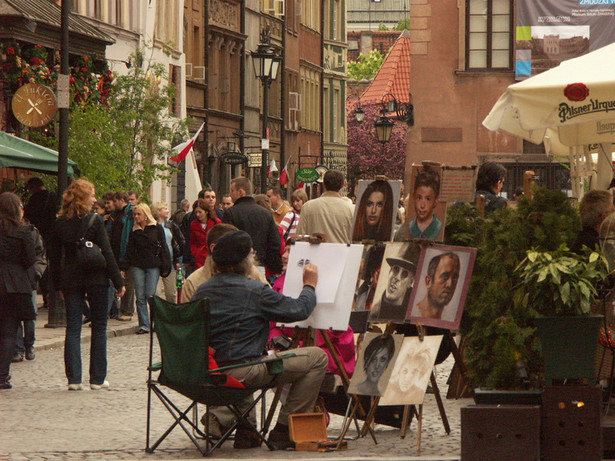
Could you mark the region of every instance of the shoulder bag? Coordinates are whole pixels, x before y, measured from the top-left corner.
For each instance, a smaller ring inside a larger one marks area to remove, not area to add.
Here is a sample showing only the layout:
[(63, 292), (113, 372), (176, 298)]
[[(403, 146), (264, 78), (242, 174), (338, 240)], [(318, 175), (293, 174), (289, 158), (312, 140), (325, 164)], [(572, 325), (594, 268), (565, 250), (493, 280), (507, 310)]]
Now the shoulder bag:
[(97, 272), (106, 270), (107, 262), (99, 246), (93, 242), (84, 238), (87, 232), (92, 226), (97, 215), (92, 212), (85, 222), (85, 229), (83, 230), (81, 238), (75, 243), (75, 259), (76, 265), (82, 272)]

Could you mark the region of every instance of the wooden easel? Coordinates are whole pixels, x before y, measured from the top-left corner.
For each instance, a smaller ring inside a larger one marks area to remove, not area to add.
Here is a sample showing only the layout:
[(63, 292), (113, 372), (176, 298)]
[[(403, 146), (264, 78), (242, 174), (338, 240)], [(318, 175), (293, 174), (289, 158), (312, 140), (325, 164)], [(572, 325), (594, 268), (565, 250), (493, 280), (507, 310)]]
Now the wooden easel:
[[(295, 333), (290, 348), (297, 348), (302, 342), (305, 347), (316, 345), (316, 338), (317, 332), (320, 332), (331, 355), (338, 369), (345, 389), (349, 386), (350, 380), (337, 351), (334, 346), (330, 336), (328, 330), (318, 329), (314, 329), (310, 327), (305, 328), (295, 327)], [(263, 427), (263, 433), (267, 432), (270, 426), (278, 403), (281, 397), (283, 386), (278, 386), (273, 399)], [(296, 241), (304, 241), (313, 244), (318, 244), (326, 242), (326, 235), (322, 234), (314, 234), (296, 239)], [(351, 396), (356, 408), (358, 408), (360, 417), (365, 413), (358, 396)], [(370, 429), (369, 431), (372, 438), (377, 445), (377, 442), (374, 431)], [(343, 441), (345, 433), (339, 437), (338, 450)], [(354, 420), (358, 428), (358, 422), (353, 414), (347, 421)]]

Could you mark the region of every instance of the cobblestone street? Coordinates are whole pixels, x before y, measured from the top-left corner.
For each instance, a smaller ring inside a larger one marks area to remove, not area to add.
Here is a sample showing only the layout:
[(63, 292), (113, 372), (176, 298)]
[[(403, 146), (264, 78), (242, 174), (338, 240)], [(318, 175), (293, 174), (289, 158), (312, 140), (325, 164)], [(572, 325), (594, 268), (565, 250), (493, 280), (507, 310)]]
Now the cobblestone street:
[[(82, 392), (67, 392), (64, 373), (62, 340), (65, 329), (44, 329), (38, 336), (46, 335), (50, 337), (39, 340), (36, 361), (13, 364), (11, 370), (14, 389), (0, 392), (0, 460), (147, 459), (200, 459), (200, 454), (181, 430), (176, 430), (152, 456), (144, 453), (147, 392), (146, 393), (148, 335), (134, 335), (135, 326), (110, 321), (110, 328), (119, 325), (115, 334), (120, 336), (110, 338), (108, 344), (109, 357), (108, 378), (111, 386), (109, 391), (91, 391), (87, 385)], [(234, 450), (231, 442), (215, 453), (215, 458), (284, 459), (294, 458), (309, 459), (425, 459), (442, 460), (459, 459), (460, 448), (459, 408), (470, 400), (444, 400), (452, 431), (449, 435), (445, 433), (433, 395), (427, 395), (424, 406), (421, 454), (417, 457), (416, 440), (417, 422), (413, 420), (406, 438), (401, 440), (399, 431), (376, 425), (377, 445), (368, 437), (348, 442), (348, 450), (335, 453), (287, 452), (270, 452), (265, 448), (246, 450)], [(155, 401), (153, 417), (154, 438), (160, 433), (158, 428), (167, 427), (171, 420), (162, 405)], [(445, 383), (451, 364), (450, 359), (438, 368), (438, 378), (443, 394), (447, 393)], [(89, 346), (83, 344), (84, 384), (88, 381)], [(334, 416), (329, 427), (329, 436), (339, 433), (342, 417)], [(84, 336), (89, 335), (89, 329), (84, 327)], [(39, 318), (40, 327), (44, 320)], [(52, 345), (56, 347), (41, 350)]]

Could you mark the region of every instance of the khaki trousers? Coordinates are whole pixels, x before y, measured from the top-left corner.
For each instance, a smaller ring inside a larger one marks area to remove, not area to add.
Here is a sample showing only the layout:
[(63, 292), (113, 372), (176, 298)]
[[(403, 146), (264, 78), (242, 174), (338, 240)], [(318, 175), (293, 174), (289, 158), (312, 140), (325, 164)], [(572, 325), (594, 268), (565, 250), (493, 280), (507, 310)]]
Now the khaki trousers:
[[(278, 422), (288, 426), (288, 415), (296, 413), (305, 413), (312, 412), (328, 365), (328, 358), (326, 353), (318, 347), (306, 347), (287, 351), (297, 355), (283, 360), (284, 371), (276, 376), (270, 375), (265, 364), (229, 370), (227, 373), (242, 382), (248, 387), (261, 387), (267, 385), (275, 378), (277, 385), (291, 384), (286, 400), (282, 406), (278, 418)], [(217, 408), (214, 413), (223, 425), (229, 425), (232, 420), (227, 417), (230, 415), (227, 409)], [(253, 401), (251, 397), (243, 402), (237, 405), (243, 411)], [(255, 422), (255, 412), (251, 411), (250, 420)]]

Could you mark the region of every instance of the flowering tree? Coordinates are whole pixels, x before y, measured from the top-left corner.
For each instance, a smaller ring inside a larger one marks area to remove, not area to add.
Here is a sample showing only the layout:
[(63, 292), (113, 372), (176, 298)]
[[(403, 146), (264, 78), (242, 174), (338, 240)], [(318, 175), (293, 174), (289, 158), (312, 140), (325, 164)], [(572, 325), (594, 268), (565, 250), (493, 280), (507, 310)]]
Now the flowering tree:
[(406, 139), (407, 125), (402, 122), (396, 121), (389, 142), (383, 144), (377, 141), (374, 123), (380, 116), (380, 105), (361, 106), (365, 113), (365, 117), (362, 123), (357, 122), (354, 113), (355, 106), (350, 107), (347, 117), (348, 123), (348, 180), (351, 190), (359, 179), (370, 179), (378, 175), (385, 175), (390, 179), (403, 179), (406, 156)]

